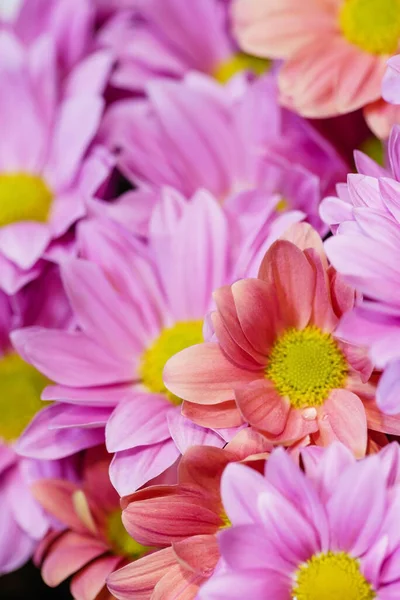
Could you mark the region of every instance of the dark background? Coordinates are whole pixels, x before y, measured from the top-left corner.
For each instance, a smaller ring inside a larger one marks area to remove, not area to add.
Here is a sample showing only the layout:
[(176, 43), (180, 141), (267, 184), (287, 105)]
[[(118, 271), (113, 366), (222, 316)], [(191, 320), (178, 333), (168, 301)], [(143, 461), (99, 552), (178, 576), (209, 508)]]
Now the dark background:
[(0, 600), (71, 600), (72, 598), (69, 592), (69, 583), (67, 582), (56, 588), (49, 588), (43, 582), (40, 575), (40, 571), (33, 566), (31, 562), (16, 572), (0, 577)]

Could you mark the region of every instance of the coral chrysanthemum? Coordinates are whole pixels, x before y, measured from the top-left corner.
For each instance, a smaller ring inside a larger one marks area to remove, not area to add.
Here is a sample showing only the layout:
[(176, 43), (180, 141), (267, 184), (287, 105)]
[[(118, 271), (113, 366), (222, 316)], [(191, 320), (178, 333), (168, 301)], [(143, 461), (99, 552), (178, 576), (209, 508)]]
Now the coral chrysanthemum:
[(340, 316), (354, 305), (354, 293), (327, 264), (319, 236), (307, 224), (297, 224), (288, 234), (289, 239), (276, 241), (264, 257), (257, 279), (245, 279), (216, 291), (214, 295), (217, 309), (211, 316), (217, 342), (213, 341), (188, 348), (169, 360), (164, 371), (164, 380), (168, 389), (186, 400), (182, 412), (197, 423), (211, 427), (231, 427), (246, 422), (276, 443), (290, 444), (308, 434), (316, 444), (325, 445), (336, 439), (342, 440), (358, 456), (364, 455), (367, 447), (367, 429), (396, 434), (400, 431), (400, 418), (390, 418), (380, 414), (374, 402), (374, 386), (368, 381), (372, 368), (363, 348), (344, 343), (334, 332)]
[[(249, 464), (261, 469), (271, 447), (260, 435), (253, 435), (247, 430), (240, 432), (224, 449), (205, 447), (191, 447), (182, 457), (178, 470), (178, 481), (176, 485), (150, 486), (122, 500), (123, 509), (123, 522), (130, 535), (147, 546), (159, 547), (163, 549), (123, 568), (109, 576), (107, 584), (112, 593), (121, 600), (136, 599), (141, 591), (143, 600), (158, 597), (179, 597), (180, 593), (185, 600), (191, 600), (196, 597), (200, 585), (213, 574), (219, 558), (216, 533), (230, 525), (223, 507), (220, 494), (220, 482), (223, 471), (229, 463), (256, 455)], [(164, 569), (155, 567), (164, 563)]]
[(398, 120), (399, 114), (381, 100), (381, 87), (387, 59), (398, 52), (400, 44), (400, 3), (396, 0), (307, 0), (300, 2), (296, 0), (236, 0), (234, 7), (235, 29), (242, 47), (248, 52), (259, 56), (284, 59), (284, 64), (279, 77), (282, 99), (287, 106), (308, 117), (326, 117), (349, 112), (365, 106), (365, 113), (371, 127), (379, 137), (388, 137), (392, 119)]
[(61, 479), (51, 478), (35, 483), (32, 487), (32, 491), (37, 500), (61, 525), (62, 529), (50, 531), (39, 546), (35, 556), (35, 562), (41, 567), (43, 580), (53, 588), (72, 575), (71, 590), (74, 597), (95, 600), (102, 591), (105, 595), (105, 578), (115, 569), (146, 554), (152, 550), (138, 543), (126, 531), (122, 523), (118, 495), (112, 487), (108, 477), (109, 455), (99, 447), (87, 451), (83, 472), (82, 484), (74, 484)]
[(399, 538), (396, 524), (400, 517), (400, 505), (398, 469), (399, 453), (398, 446), (394, 444), (377, 454), (357, 462), (342, 445), (335, 443), (319, 456), (310, 448), (303, 450), (304, 474), (281, 448), (276, 450), (266, 463), (265, 477), (239, 464), (228, 465), (222, 477), (222, 500), (232, 526), (218, 534), (222, 566), (200, 590), (200, 600), (240, 600), (247, 598), (262, 600), (269, 598), (276, 600), (331, 600), (336, 597), (351, 600), (393, 600), (400, 595), (400, 573), (398, 568)]

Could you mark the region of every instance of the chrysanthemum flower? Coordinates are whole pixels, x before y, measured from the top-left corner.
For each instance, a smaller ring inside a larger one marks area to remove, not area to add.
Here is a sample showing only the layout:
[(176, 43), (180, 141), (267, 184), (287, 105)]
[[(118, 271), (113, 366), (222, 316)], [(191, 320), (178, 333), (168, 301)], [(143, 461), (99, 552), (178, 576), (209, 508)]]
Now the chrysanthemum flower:
[(201, 589), (198, 597), (202, 600), (240, 600), (247, 598), (262, 600), (269, 598), (276, 600), (329, 600), (336, 598), (351, 600), (393, 600), (400, 597), (400, 570), (398, 564), (400, 545), (397, 523), (400, 517), (400, 504), (398, 472), (399, 451), (397, 445), (393, 444), (379, 454), (370, 456), (358, 463), (341, 444), (334, 444), (319, 457), (311, 456), (307, 448), (303, 453), (305, 473), (301, 471), (282, 449), (276, 450), (266, 463), (265, 477), (245, 466), (236, 464), (228, 465), (222, 477), (222, 501), (232, 527), (217, 534), (223, 561), (221, 568)]
[[(44, 407), (40, 397), (43, 388), (48, 384), (48, 380), (16, 353), (10, 342), (9, 335), (15, 323), (42, 323), (48, 326), (61, 325), (64, 321), (64, 315), (68, 313), (59, 279), (52, 273), (38, 280), (42, 288), (41, 293), (31, 287), (12, 299), (0, 293), (0, 504), (0, 574), (11, 571), (19, 567), (28, 560), (38, 543), (51, 525), (48, 517), (34, 499), (30, 491), (30, 484), (44, 477), (62, 477), (67, 480), (76, 477), (75, 459), (57, 461), (37, 460), (18, 456), (15, 450), (19, 437), (34, 415)], [(43, 298), (43, 287), (52, 293), (49, 297)], [(38, 295), (42, 299), (38, 308)]]
[(236, 33), (243, 49), (258, 56), (284, 59), (284, 65), (279, 77), (282, 99), (287, 106), (308, 117), (326, 117), (349, 112), (365, 106), (365, 115), (371, 127), (379, 137), (388, 137), (390, 129), (390, 119), (399, 115), (392, 115), (392, 107), (386, 105), (381, 99), (382, 80), (388, 58), (400, 50), (400, 3), (396, 0), (308, 0), (301, 2), (294, 0), (236, 0), (234, 7), (234, 18)]
[(57, 256), (51, 243), (60, 238), (85, 212), (85, 199), (94, 194), (109, 173), (110, 167), (102, 154), (95, 152), (87, 157), (87, 151), (97, 131), (103, 110), (102, 89), (108, 75), (110, 61), (108, 56), (100, 54), (87, 72), (88, 65), (80, 64), (60, 86), (52, 40), (45, 36), (38, 39), (27, 50), (10, 34), (2, 32), (0, 36), (0, 76), (1, 80), (0, 123), (2, 138), (0, 157), (0, 286), (8, 293), (14, 293), (26, 283), (36, 277), (42, 266), (41, 257), (57, 260)]
[(360, 175), (349, 174), (347, 185), (340, 185), (337, 189), (339, 198), (326, 198), (321, 207), (321, 215), (337, 235), (327, 241), (325, 245), (328, 256), (335, 268), (351, 284), (366, 296), (344, 319), (340, 326), (340, 335), (350, 342), (368, 347), (371, 359), (381, 369), (386, 368), (378, 388), (377, 403), (383, 411), (395, 414), (400, 411), (400, 304), (399, 300), (400, 278), (400, 268), (397, 258), (400, 248), (400, 213), (399, 208), (400, 178), (400, 130), (396, 126), (392, 132), (389, 143), (390, 170), (385, 170), (363, 155), (357, 153), (356, 160)]
[(318, 209), (321, 198), (330, 193), (336, 182), (343, 180), (349, 170), (331, 145), (305, 120), (281, 108), (277, 102), (276, 79), (272, 76), (264, 76), (250, 86), (243, 78), (237, 78), (226, 87), (222, 87), (209, 78), (196, 74), (190, 74), (183, 83), (165, 80), (150, 83), (147, 89), (148, 98), (129, 100), (115, 103), (105, 116), (103, 136), (111, 147), (119, 149), (119, 166), (126, 177), (143, 190), (158, 189), (164, 185), (170, 185), (189, 197), (200, 188), (207, 189), (225, 204), (237, 202), (240, 214), (252, 209), (248, 194), (257, 190), (268, 198), (272, 193), (282, 196), (277, 210), (281, 212), (288, 208), (303, 211), (312, 225), (321, 228)]
[(72, 575), (71, 590), (73, 597), (82, 600), (94, 600), (98, 598), (109, 598), (105, 586), (105, 580), (109, 573), (123, 565), (146, 554), (151, 550), (135, 541), (126, 531), (122, 523), (119, 497), (111, 485), (108, 475), (109, 457), (101, 448), (96, 447), (86, 452), (82, 484), (71, 483), (63, 479), (49, 478), (36, 483), (32, 487), (32, 492), (37, 500), (49, 514), (53, 515), (64, 529), (50, 531), (38, 548), (35, 555), (35, 563), (41, 567), (42, 576), (46, 584), (53, 588)]
[[(108, 222), (88, 222), (80, 224), (79, 239), (82, 254), (91, 260), (71, 260), (62, 266), (63, 279), (78, 325), (78, 331), (52, 331), (37, 327), (22, 329), (13, 334), (14, 342), (24, 357), (57, 384), (45, 391), (44, 398), (59, 401), (42, 411), (31, 424), (19, 444), (19, 451), (26, 456), (53, 458), (69, 455), (90, 445), (106, 432), (107, 449), (116, 455), (111, 467), (111, 479), (122, 496), (131, 493), (171, 465), (180, 455), (180, 451), (193, 444), (223, 445), (228, 432), (221, 432), (221, 436), (186, 422), (180, 415), (181, 400), (164, 387), (162, 373), (166, 361), (178, 351), (203, 339), (203, 317), (212, 307), (212, 290), (222, 284), (231, 282), (253, 270), (256, 259), (282, 232), (275, 221), (271, 229), (268, 217), (275, 204), (266, 205), (251, 218), (233, 221), (207, 192), (200, 192), (189, 203), (174, 190), (165, 190), (163, 200), (152, 216), (148, 245), (136, 242), (129, 232)], [(280, 226), (285, 230), (291, 213), (284, 213)]]
[(368, 381), (372, 368), (363, 349), (343, 342), (334, 331), (341, 315), (354, 305), (354, 293), (327, 264), (319, 236), (307, 224), (297, 224), (288, 234), (288, 239), (275, 242), (265, 255), (257, 279), (245, 279), (217, 290), (214, 295), (217, 308), (211, 315), (217, 341), (200, 344), (184, 350), (168, 361), (164, 371), (164, 381), (169, 391), (186, 400), (182, 413), (202, 425), (210, 427), (233, 427), (245, 422), (263, 433), (271, 441), (288, 445), (308, 435), (317, 444), (326, 445), (336, 439), (345, 443), (359, 457), (367, 451), (367, 428), (386, 433), (400, 433), (400, 418), (389, 418), (380, 414), (374, 402), (374, 385)]
[(211, 75), (222, 83), (238, 72), (247, 70), (259, 75), (268, 69), (268, 61), (249, 56), (239, 50), (230, 33), (228, 19), (229, 0), (192, 0), (189, 7), (187, 0), (136, 0), (130, 3), (130, 10), (120, 10), (105, 25), (99, 34), (99, 43), (112, 49), (117, 58), (117, 64), (111, 80), (114, 85), (123, 89), (134, 90), (142, 89), (150, 79), (160, 77), (182, 78), (189, 71), (196, 70)]
[[(3, 14), (0, 7), (0, 30), (12, 32), (28, 48), (34, 45), (37, 40), (43, 35), (49, 37), (54, 44), (58, 70), (61, 77), (66, 76), (81, 60), (86, 58), (94, 49), (93, 41), (95, 22), (95, 6), (91, 0), (12, 0), (7, 14)], [(1, 4), (7, 5), (7, 1)]]
[(124, 525), (133, 538), (148, 546), (159, 547), (163, 549), (123, 568), (109, 576), (107, 583), (111, 592), (120, 600), (133, 600), (140, 597), (144, 600), (159, 597), (181, 597), (187, 600), (195, 599), (199, 586), (213, 573), (219, 558), (216, 533), (230, 525), (223, 508), (220, 493), (220, 482), (223, 471), (230, 462), (239, 460), (252, 454), (258, 455), (259, 460), (250, 463), (262, 469), (266, 451), (272, 449), (260, 435), (251, 435), (250, 430), (243, 430), (224, 449), (201, 447), (193, 447), (184, 454), (179, 465), (177, 485), (152, 486), (140, 491), (129, 497), (122, 499)]

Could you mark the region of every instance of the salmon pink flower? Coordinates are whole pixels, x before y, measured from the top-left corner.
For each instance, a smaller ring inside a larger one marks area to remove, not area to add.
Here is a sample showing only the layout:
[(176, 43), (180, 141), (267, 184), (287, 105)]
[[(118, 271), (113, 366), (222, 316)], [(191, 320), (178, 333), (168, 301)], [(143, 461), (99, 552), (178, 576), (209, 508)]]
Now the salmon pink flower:
[(283, 59), (284, 64), (279, 77), (282, 99), (285, 105), (305, 116), (317, 118), (347, 113), (365, 106), (365, 115), (373, 131), (380, 137), (388, 137), (393, 119), (398, 121), (399, 113), (384, 103), (381, 97), (381, 86), (388, 58), (398, 52), (400, 47), (400, 3), (396, 0), (306, 0), (302, 3), (295, 0), (236, 0), (234, 7), (235, 30), (242, 48), (247, 52), (263, 57)]
[(165, 189), (161, 203), (156, 206), (150, 223), (148, 243), (140, 243), (126, 230), (108, 221), (88, 220), (79, 224), (78, 237), (82, 259), (67, 260), (62, 267), (63, 281), (76, 318), (77, 330), (59, 331), (38, 327), (21, 329), (13, 333), (13, 341), (25, 359), (56, 383), (45, 391), (43, 397), (57, 402), (38, 413), (17, 446), (21, 455), (39, 458), (61, 458), (105, 439), (108, 450), (115, 454), (110, 473), (112, 481), (121, 495), (129, 494), (162, 472), (175, 462), (186, 447), (195, 444), (223, 445), (230, 432), (215, 433), (196, 426), (180, 416), (181, 399), (167, 390), (163, 384), (162, 373), (166, 361), (179, 350), (203, 340), (203, 318), (212, 306), (212, 290), (254, 271), (254, 265), (259, 265), (259, 258), (293, 218), (289, 212), (280, 216), (279, 221), (269, 220), (275, 204), (267, 205), (263, 197), (260, 210), (239, 220), (232, 219), (206, 191), (200, 191), (189, 202), (176, 191)]
[(86, 212), (86, 200), (92, 196), (107, 177), (110, 170), (110, 159), (102, 149), (87, 153), (101, 120), (103, 108), (102, 90), (108, 75), (111, 60), (105, 55), (96, 55), (94, 64), (80, 64), (69, 75), (68, 79), (60, 83), (56, 67), (54, 46), (51, 39), (45, 36), (39, 38), (27, 49), (11, 34), (0, 31), (0, 53), (2, 57), (0, 68), (2, 91), (0, 105), (0, 124), (3, 142), (0, 154), (0, 287), (12, 295), (41, 272), (45, 258), (58, 262), (63, 246), (59, 241), (58, 254), (56, 243)]
[(265, 466), (265, 477), (243, 465), (234, 464), (228, 465), (222, 477), (221, 494), (225, 510), (232, 526), (219, 532), (218, 539), (222, 560), (220, 567), (200, 590), (198, 598), (202, 600), (262, 600), (269, 598), (276, 600), (325, 600), (336, 598), (351, 600), (393, 600), (400, 595), (400, 572), (398, 564), (400, 541), (396, 524), (400, 517), (400, 494), (398, 470), (399, 452), (397, 444), (391, 445), (379, 453), (357, 462), (343, 445), (335, 443), (317, 457), (310, 447), (303, 451), (304, 473), (281, 448), (274, 451)]
[(82, 484), (76, 484), (60, 479), (48, 479), (35, 483), (32, 487), (33, 494), (49, 514), (53, 515), (62, 525), (63, 529), (49, 532), (36, 551), (35, 560), (36, 564), (41, 566), (42, 576), (47, 585), (54, 587), (72, 575), (71, 592), (74, 597), (86, 600), (95, 600), (101, 592), (105, 593), (105, 579), (113, 570), (130, 561), (138, 558), (151, 551), (130, 537), (123, 527), (119, 502), (119, 497), (111, 485), (108, 477), (109, 455), (99, 447), (86, 452)]
[(257, 279), (245, 279), (217, 290), (214, 295), (217, 310), (211, 314), (216, 340), (185, 349), (168, 361), (164, 370), (164, 383), (171, 392), (184, 399), (183, 413), (197, 423), (209, 427), (234, 427), (246, 422), (264, 434), (271, 442), (289, 445), (307, 435), (318, 445), (326, 445), (336, 439), (346, 444), (358, 456), (364, 456), (367, 446), (367, 430), (398, 434), (400, 430), (400, 418), (381, 415), (374, 402), (375, 387), (370, 379), (372, 368), (363, 349), (343, 342), (334, 332), (340, 316), (354, 305), (354, 293), (327, 264), (320, 237), (307, 224), (297, 224), (288, 232), (288, 239), (276, 241), (265, 255)]
[(140, 597), (144, 600), (156, 597), (181, 597), (190, 600), (195, 598), (199, 587), (213, 572), (219, 558), (216, 533), (230, 525), (222, 505), (220, 493), (220, 480), (225, 467), (231, 462), (256, 454), (258, 460), (249, 463), (262, 469), (265, 458), (271, 447), (265, 439), (247, 429), (242, 431), (223, 449), (207, 447), (191, 447), (182, 457), (178, 470), (178, 484), (170, 486), (150, 486), (122, 500), (123, 512), (123, 522), (128, 532), (136, 539), (147, 546), (155, 546), (163, 549), (126, 566), (110, 575), (107, 584), (113, 595), (120, 600), (128, 600)]

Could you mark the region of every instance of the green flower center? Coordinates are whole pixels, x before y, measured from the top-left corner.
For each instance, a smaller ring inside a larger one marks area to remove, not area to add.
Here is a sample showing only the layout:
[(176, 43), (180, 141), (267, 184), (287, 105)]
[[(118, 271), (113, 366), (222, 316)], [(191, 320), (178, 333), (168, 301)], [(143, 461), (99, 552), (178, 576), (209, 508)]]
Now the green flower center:
[(339, 23), (343, 34), (348, 41), (369, 53), (377, 55), (384, 55), (396, 53), (399, 44), (400, 36), (400, 0), (345, 0), (339, 14)]
[(163, 329), (159, 336), (147, 350), (143, 353), (139, 370), (139, 374), (143, 383), (151, 392), (165, 394), (173, 404), (180, 405), (182, 400), (167, 390), (163, 382), (163, 372), (166, 362), (173, 356), (182, 350), (190, 346), (202, 343), (203, 339), (202, 330), (203, 324), (203, 320), (195, 320), (178, 322), (171, 327)]
[(263, 74), (269, 69), (270, 61), (256, 57), (240, 52), (234, 54), (227, 60), (218, 65), (213, 74), (217, 81), (223, 84), (227, 83), (234, 75), (244, 70), (248, 70), (259, 76)]
[(372, 587), (361, 573), (358, 560), (343, 552), (336, 553), (328, 552), (319, 555), (315, 555), (298, 569), (295, 576), (296, 580), (290, 596), (295, 600), (372, 600), (377, 597)]
[(37, 176), (23, 173), (9, 173), (0, 175), (0, 226), (3, 226), (22, 221), (27, 221), (46, 222), (48, 218), (52, 202), (53, 197), (51, 192), (41, 178)]
[(308, 406), (317, 406), (323, 404), (333, 389), (344, 387), (347, 373), (347, 366), (346, 359), (332, 336), (311, 325), (302, 330), (289, 329), (279, 338), (273, 347), (269, 359), (269, 363), (265, 371), (266, 378), (273, 382), (278, 393), (283, 397), (287, 397), (294, 408), (304, 408)]
[(117, 555), (121, 555), (129, 557), (133, 559), (137, 559), (148, 553), (152, 549), (142, 545), (134, 540), (125, 529), (121, 517), (121, 510), (116, 510), (108, 516), (106, 536), (109, 542), (114, 551)]
[(32, 366), (24, 361), (15, 353), (9, 353), (0, 358), (0, 408), (1, 412), (0, 427), (0, 438), (7, 442), (15, 441), (38, 412), (47, 404), (40, 399), (43, 389), (49, 384), (49, 380)]

